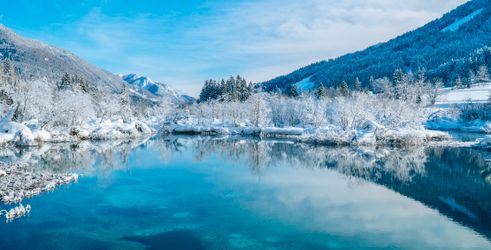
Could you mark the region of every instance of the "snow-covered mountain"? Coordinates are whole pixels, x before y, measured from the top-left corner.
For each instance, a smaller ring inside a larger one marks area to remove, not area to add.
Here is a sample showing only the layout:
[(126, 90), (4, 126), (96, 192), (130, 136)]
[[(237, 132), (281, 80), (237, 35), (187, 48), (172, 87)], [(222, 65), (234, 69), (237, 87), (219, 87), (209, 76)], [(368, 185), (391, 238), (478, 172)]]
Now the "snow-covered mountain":
[(281, 76), (261, 84), (265, 91), (286, 90), (294, 84), (304, 89), (307, 82), (307, 87), (323, 85), (329, 87), (339, 87), (344, 80), (352, 88), (355, 84), (356, 78), (359, 78), (365, 87), (369, 87), (371, 76), (375, 79), (387, 77), (391, 80), (396, 69), (402, 69), (405, 73), (412, 72), (416, 74), (421, 69), (426, 70), (426, 76), (430, 81), (443, 80), (447, 86), (451, 86), (456, 79), (460, 78), (464, 81), (468, 79), (471, 71), (476, 71), (482, 66), (491, 67), (491, 0), (473, 0), (465, 3), (442, 17), (427, 24), (420, 28), (397, 37), (387, 42), (378, 44), (361, 51), (352, 53), (333, 59), (318, 62), (297, 70), (287, 75)]
[(98, 88), (107, 90), (113, 92), (119, 92), (124, 88), (124, 84), (119, 77), (109, 72), (99, 68), (83, 60), (70, 52), (32, 40), (24, 38), (20, 36), (11, 30), (0, 24), (0, 59), (12, 59), (21, 77), (26, 80), (34, 80), (44, 78), (49, 82), (58, 82), (65, 73), (81, 76)]
[(119, 77), (126, 82), (131, 89), (147, 98), (154, 99), (165, 99), (169, 100), (174, 103), (179, 104), (193, 103), (196, 100), (192, 97), (178, 93), (177, 91), (171, 88), (167, 85), (163, 83), (154, 81), (150, 78), (145, 76), (140, 76), (136, 74), (120, 74)]

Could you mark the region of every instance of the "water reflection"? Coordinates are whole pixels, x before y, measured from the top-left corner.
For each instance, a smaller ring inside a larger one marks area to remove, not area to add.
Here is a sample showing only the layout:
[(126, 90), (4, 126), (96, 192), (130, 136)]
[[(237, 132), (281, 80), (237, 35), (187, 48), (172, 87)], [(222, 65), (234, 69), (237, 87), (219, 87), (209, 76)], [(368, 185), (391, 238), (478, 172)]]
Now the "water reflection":
[[(379, 185), (410, 198), (491, 239), (491, 176), (490, 153), (466, 148), (432, 148), (340, 147), (327, 147), (292, 143), (285, 141), (261, 141), (253, 139), (227, 138), (171, 137), (173, 138), (132, 141), (45, 145), (41, 148), (21, 149), (3, 149), (0, 161), (28, 163), (33, 169), (49, 170), (57, 173), (75, 172), (88, 176), (95, 176), (102, 180), (110, 179), (114, 170), (126, 170), (132, 165), (127, 161), (133, 153), (140, 151), (153, 151), (162, 162), (169, 162), (178, 155), (191, 152), (198, 163), (214, 157), (247, 165), (254, 180), (268, 178), (270, 186), (266, 192), (246, 190), (252, 198), (244, 200), (246, 206), (282, 220), (291, 220), (296, 224), (302, 223), (314, 230), (321, 228), (332, 233), (339, 231), (360, 230), (390, 231), (397, 227), (406, 228), (410, 225), (386, 225), (382, 223), (391, 223), (391, 213), (419, 211), (412, 202), (404, 201), (395, 209), (385, 212), (383, 207), (400, 201), (382, 189)], [(231, 181), (249, 179), (240, 172), (230, 172)], [(353, 189), (343, 188), (339, 181), (340, 176), (351, 183)], [(298, 179), (292, 178), (293, 173), (288, 169), (301, 169)], [(332, 211), (324, 216), (304, 217), (309, 214), (319, 214), (323, 211)], [(335, 173), (320, 173), (315, 170), (330, 169)], [(359, 225), (359, 229), (347, 228), (350, 223)], [(355, 207), (348, 206), (346, 200), (359, 205)], [(436, 231), (433, 235), (420, 237), (439, 237)], [(337, 195), (327, 188), (336, 188)], [(408, 224), (417, 222), (401, 220)], [(375, 216), (385, 216), (385, 218), (371, 218)], [(415, 219), (408, 214), (407, 218)]]

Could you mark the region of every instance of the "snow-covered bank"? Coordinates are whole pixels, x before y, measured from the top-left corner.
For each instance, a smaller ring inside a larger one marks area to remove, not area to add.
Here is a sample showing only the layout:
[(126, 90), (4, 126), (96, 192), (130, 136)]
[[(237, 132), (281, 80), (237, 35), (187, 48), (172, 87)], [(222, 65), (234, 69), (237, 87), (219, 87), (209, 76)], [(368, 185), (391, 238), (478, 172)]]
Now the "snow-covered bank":
[(440, 90), (434, 107), (435, 111), (424, 124), (427, 129), (444, 131), (459, 131), (463, 132), (487, 134), (491, 133), (491, 105), (489, 101), (491, 92), (491, 83), (481, 83), (464, 88), (445, 88)]
[(255, 136), (262, 138), (283, 138), (306, 143), (328, 145), (419, 145), (434, 141), (439, 141), (450, 140), (448, 133), (423, 129), (418, 130), (409, 128), (405, 129), (387, 129), (380, 127), (371, 127), (368, 125), (364, 129), (344, 131), (338, 128), (333, 127), (313, 128), (307, 128), (289, 127), (285, 128), (273, 127), (244, 127), (206, 126), (176, 125), (174, 126), (168, 126), (163, 129), (163, 133), (217, 136), (230, 135)]
[(439, 106), (444, 107), (449, 105), (460, 104), (471, 102), (486, 102), (489, 100), (491, 88), (491, 83), (485, 83), (467, 88), (456, 89), (454, 88), (447, 88), (441, 89), (438, 96), (436, 101), (436, 105)]
[[(427, 130), (423, 125), (431, 111), (425, 104), (407, 100), (391, 98), (387, 96), (360, 92), (356, 92), (347, 96), (319, 97), (308, 95), (296, 98), (289, 98), (279, 95), (273, 95), (261, 93), (255, 94), (245, 101), (225, 102), (207, 102), (192, 106), (190, 110), (164, 122), (160, 132), (178, 134), (218, 135), (240, 135), (255, 136), (263, 138), (286, 138), (301, 142), (332, 145), (365, 145), (374, 144), (397, 145), (418, 145), (434, 141), (451, 139), (447, 133)], [(425, 101), (429, 98), (418, 98)]]
[(138, 120), (127, 122), (119, 119), (117, 120), (99, 120), (83, 123), (82, 125), (48, 131), (38, 125), (37, 121), (30, 121), (23, 123), (11, 122), (9, 121), (0, 123), (0, 145), (35, 146), (47, 142), (66, 142), (82, 140), (105, 140), (126, 139), (146, 137), (151, 136), (155, 131), (146, 124)]

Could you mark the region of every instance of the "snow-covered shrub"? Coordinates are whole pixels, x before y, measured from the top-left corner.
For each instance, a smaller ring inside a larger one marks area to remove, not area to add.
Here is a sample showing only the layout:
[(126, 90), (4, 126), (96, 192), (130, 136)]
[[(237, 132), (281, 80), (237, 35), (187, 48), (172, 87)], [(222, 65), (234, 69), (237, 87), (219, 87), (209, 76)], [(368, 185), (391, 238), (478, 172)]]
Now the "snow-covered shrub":
[(248, 115), (253, 126), (257, 127), (261, 127), (267, 125), (268, 123), (268, 114), (270, 111), (270, 109), (267, 104), (265, 99), (266, 99), (267, 94), (261, 93), (259, 93), (254, 95), (247, 101), (247, 105), (251, 107), (248, 111)]
[(421, 129), (423, 123), (427, 117), (427, 109), (412, 102), (387, 98), (382, 95), (376, 95), (359, 92), (347, 97), (323, 98), (317, 98), (313, 96), (305, 95), (298, 98), (288, 98), (283, 96), (258, 93), (245, 102), (210, 102), (198, 104), (192, 107), (185, 121), (181, 120), (173, 122), (183, 125), (236, 127), (240, 126), (265, 127), (269, 126), (278, 128), (293, 127), (318, 129), (327, 127), (344, 131), (369, 130), (373, 132), (374, 128), (395, 129), (402, 128)]
[(480, 103), (470, 102), (470, 101), (460, 105), (457, 107), (460, 112), (460, 116), (461, 121), (465, 122), (469, 122), (478, 120), (485, 121), (491, 121), (491, 103)]
[(305, 104), (302, 99), (298, 98), (289, 98), (282, 96), (274, 95), (267, 99), (271, 110), (270, 118), (273, 126), (278, 127), (289, 127), (298, 126), (303, 127), (305, 121), (304, 119), (306, 115)]
[(90, 96), (89, 96), (78, 91), (66, 90), (59, 93), (56, 93), (54, 99), (54, 106), (49, 124), (52, 127), (62, 127), (66, 128), (82, 124), (84, 122), (96, 118), (96, 112)]
[(39, 123), (44, 124), (48, 123), (51, 118), (50, 115), (52, 114), (54, 107), (53, 98), (51, 97), (52, 93), (50, 84), (48, 83), (46, 79), (38, 79), (40, 80), (35, 80), (28, 83), (22, 80), (19, 84), (22, 91), (17, 92), (18, 105), (17, 110), (17, 120), (22, 121), (37, 120)]

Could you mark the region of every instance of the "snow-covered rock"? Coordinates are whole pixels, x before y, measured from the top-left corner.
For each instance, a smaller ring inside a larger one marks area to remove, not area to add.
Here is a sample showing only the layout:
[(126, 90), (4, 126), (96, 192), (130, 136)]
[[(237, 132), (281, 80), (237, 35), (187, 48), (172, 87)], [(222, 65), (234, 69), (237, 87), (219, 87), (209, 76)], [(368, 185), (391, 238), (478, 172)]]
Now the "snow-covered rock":
[(152, 135), (153, 130), (144, 123), (139, 121), (134, 121), (126, 124), (123, 120), (112, 121), (106, 120), (99, 126), (92, 131), (88, 137), (93, 140), (109, 140), (114, 139), (135, 138)]
[(0, 142), (3, 144), (10, 143), (14, 143), (20, 146), (29, 146), (36, 145), (35, 138), (30, 129), (26, 126), (22, 124), (14, 122), (5, 122), (0, 124)]

